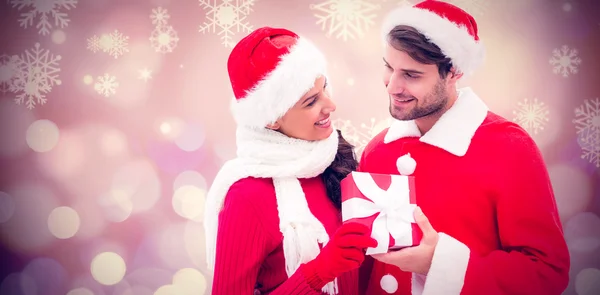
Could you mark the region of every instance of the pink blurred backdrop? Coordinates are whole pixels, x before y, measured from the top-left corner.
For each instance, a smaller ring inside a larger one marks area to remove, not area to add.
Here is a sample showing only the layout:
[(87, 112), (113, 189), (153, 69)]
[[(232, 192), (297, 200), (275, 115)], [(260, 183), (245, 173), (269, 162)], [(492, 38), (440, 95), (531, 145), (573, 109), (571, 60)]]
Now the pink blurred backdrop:
[[(381, 78), (382, 68), (379, 26), (387, 10), (416, 1), (404, 0), (245, 0), (10, 0), (0, 3), (0, 145), (0, 294), (61, 294), (78, 295), (101, 294), (210, 294), (211, 276), (205, 267), (202, 216), (205, 193), (220, 165), (235, 155), (234, 125), (227, 106), (232, 95), (225, 66), (232, 45), (252, 29), (262, 26), (281, 26), (312, 39), (329, 59), (330, 82), (337, 103), (336, 124), (361, 152), (365, 143), (389, 122), (387, 99)], [(600, 86), (599, 82), (600, 4), (593, 0), (453, 0), (476, 17), (487, 52), (487, 62), (475, 77), (460, 84), (474, 88), (493, 111), (523, 125), (538, 143), (548, 165), (572, 258), (571, 283), (565, 294), (600, 294)]]

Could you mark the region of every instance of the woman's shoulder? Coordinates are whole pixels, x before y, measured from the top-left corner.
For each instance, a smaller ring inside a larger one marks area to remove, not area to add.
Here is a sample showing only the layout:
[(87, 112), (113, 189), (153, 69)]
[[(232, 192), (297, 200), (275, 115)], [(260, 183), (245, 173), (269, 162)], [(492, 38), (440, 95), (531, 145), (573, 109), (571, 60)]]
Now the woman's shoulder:
[[(222, 217), (226, 215), (232, 218), (243, 220), (246, 226), (253, 222), (258, 222), (266, 233), (274, 239), (278, 239), (278, 217), (277, 204), (273, 182), (271, 178), (256, 178), (250, 177), (248, 178), (240, 179), (231, 186), (223, 204)], [(251, 222), (250, 219), (255, 220)]]
[(270, 191), (274, 191), (274, 187), (272, 178), (265, 178), (247, 177), (237, 181), (231, 186), (230, 190), (249, 190)]
[(271, 199), (275, 199), (275, 191), (273, 183), (272, 178), (262, 178), (248, 177), (239, 180), (234, 183), (230, 188), (227, 194), (227, 199), (231, 200), (244, 201), (248, 201), (254, 203), (258, 201), (264, 202)]

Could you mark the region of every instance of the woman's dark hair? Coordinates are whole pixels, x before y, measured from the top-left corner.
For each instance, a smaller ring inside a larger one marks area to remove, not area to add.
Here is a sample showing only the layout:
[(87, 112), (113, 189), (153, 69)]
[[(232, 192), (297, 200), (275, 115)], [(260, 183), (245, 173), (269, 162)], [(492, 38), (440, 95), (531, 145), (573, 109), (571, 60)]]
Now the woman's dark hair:
[(344, 178), (351, 172), (356, 170), (358, 165), (354, 151), (354, 146), (344, 139), (341, 133), (341, 131), (337, 130), (339, 140), (337, 153), (331, 165), (323, 172), (321, 176), (326, 186), (327, 194), (330, 199), (338, 209), (341, 209), (341, 196), (340, 181)]

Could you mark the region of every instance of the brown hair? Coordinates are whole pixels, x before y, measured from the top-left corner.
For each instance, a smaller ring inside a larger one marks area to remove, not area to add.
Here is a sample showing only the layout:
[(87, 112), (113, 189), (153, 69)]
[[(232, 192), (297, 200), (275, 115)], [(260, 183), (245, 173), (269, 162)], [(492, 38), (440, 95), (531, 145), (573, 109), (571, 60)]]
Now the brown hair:
[(344, 139), (341, 133), (341, 131), (337, 130), (339, 140), (337, 153), (332, 163), (321, 175), (326, 187), (328, 197), (334, 204), (337, 209), (341, 209), (341, 196), (340, 181), (344, 178), (351, 172), (357, 169), (358, 164), (354, 152), (354, 146)]
[(390, 31), (387, 36), (387, 40), (391, 46), (397, 50), (405, 52), (412, 58), (422, 64), (437, 64), (439, 74), (442, 79), (446, 78), (452, 67), (451, 59), (445, 56), (437, 45), (429, 41), (426, 37), (411, 26), (399, 25)]

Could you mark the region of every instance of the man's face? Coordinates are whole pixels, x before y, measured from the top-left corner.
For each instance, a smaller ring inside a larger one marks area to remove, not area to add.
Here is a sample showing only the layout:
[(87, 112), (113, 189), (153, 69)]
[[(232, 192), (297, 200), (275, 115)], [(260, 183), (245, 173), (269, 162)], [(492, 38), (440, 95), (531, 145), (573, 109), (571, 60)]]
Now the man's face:
[(390, 113), (395, 119), (402, 120), (413, 120), (424, 117), (441, 113), (447, 108), (449, 99), (448, 90), (451, 78), (442, 79), (439, 74), (437, 64), (423, 64), (416, 61), (403, 51), (398, 50), (388, 44), (385, 49), (384, 60), (385, 65), (384, 80), (390, 100)]

